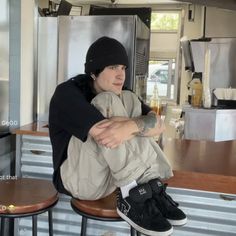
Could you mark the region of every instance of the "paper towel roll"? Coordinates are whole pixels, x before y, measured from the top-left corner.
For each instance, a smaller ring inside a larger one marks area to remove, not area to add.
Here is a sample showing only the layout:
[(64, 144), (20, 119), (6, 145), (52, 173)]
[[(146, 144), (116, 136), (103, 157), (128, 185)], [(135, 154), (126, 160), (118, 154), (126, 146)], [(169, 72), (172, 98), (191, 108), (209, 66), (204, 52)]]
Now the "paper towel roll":
[(205, 56), (205, 68), (203, 82), (203, 106), (206, 108), (210, 108), (211, 106), (211, 100), (210, 83), (210, 64), (211, 52), (208, 46), (208, 44), (206, 49)]

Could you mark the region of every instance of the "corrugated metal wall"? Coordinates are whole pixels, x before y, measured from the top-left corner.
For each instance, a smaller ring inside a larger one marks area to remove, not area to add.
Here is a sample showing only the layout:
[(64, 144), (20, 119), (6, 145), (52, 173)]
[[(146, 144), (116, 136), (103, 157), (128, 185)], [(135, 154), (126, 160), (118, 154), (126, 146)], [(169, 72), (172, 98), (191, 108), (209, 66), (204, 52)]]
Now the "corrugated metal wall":
[[(181, 189), (173, 188), (169, 188), (168, 191), (175, 200), (180, 203), (181, 208), (185, 211), (188, 217), (188, 223), (182, 227), (176, 227), (175, 226), (173, 236), (200, 236), (207, 235), (218, 236), (224, 236), (236, 235), (236, 195), (232, 196), (232, 200), (226, 200), (218, 193)], [(21, 156), (22, 154), (21, 170), (23, 176), (40, 178), (51, 179), (52, 169), (52, 151), (49, 139), (48, 137), (43, 137), (24, 135), (23, 134), (22, 139)], [(81, 217), (72, 211), (69, 202), (70, 198), (64, 195), (60, 195), (60, 200), (54, 209), (53, 213), (54, 231), (54, 235), (69, 236), (80, 235), (80, 229)], [(129, 226), (124, 222), (117, 222), (113, 223), (107, 222), (102, 222), (90, 220), (88, 227), (88, 236), (129, 236)], [(26, 236), (31, 235), (31, 218), (23, 218), (19, 220), (20, 229), (19, 236)], [(38, 226), (39, 230), (39, 235), (46, 236), (48, 233), (47, 214), (42, 214), (39, 218)]]

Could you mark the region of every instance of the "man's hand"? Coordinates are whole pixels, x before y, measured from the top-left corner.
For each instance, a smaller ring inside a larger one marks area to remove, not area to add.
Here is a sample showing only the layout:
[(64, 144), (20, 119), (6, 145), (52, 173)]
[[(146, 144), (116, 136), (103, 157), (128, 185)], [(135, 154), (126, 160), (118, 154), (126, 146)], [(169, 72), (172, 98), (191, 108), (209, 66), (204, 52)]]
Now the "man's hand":
[[(108, 148), (116, 148), (125, 141), (131, 139), (136, 135), (140, 135), (146, 137), (151, 137), (159, 135), (165, 130), (164, 122), (162, 121), (160, 116), (155, 114), (154, 120), (153, 115), (151, 111), (150, 114), (131, 119), (126, 117), (114, 117), (101, 121), (96, 124), (90, 129), (89, 133), (94, 139), (98, 144), (103, 145)], [(152, 119), (149, 119), (149, 115), (150, 117)]]
[(108, 120), (105, 120), (94, 125), (91, 129), (89, 133), (95, 140), (97, 143), (105, 146), (109, 148), (114, 148), (118, 146), (124, 142), (125, 141), (131, 139), (138, 130), (136, 123), (132, 120), (128, 118), (124, 117), (113, 117)]
[(157, 122), (154, 128), (151, 129), (146, 132), (143, 136), (147, 137), (151, 137), (158, 136), (164, 132), (165, 130), (165, 126), (164, 122), (158, 114), (157, 116)]

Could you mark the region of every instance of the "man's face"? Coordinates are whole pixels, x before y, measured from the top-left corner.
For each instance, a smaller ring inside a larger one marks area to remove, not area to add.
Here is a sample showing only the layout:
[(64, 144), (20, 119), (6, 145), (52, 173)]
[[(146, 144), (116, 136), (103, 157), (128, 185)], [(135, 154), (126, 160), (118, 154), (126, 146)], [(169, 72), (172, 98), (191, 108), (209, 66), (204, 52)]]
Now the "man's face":
[(121, 93), (122, 89), (125, 79), (125, 72), (126, 66), (122, 65), (112, 65), (104, 68), (104, 69), (98, 76), (94, 81), (94, 87), (97, 93), (108, 91), (113, 92), (118, 95)]

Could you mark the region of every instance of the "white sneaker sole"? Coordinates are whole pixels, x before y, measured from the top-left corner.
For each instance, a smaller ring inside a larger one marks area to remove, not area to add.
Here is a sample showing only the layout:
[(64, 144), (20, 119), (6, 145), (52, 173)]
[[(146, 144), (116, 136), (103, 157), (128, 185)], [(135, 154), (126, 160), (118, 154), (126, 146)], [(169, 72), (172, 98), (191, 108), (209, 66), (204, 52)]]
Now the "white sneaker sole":
[(167, 217), (167, 219), (171, 224), (173, 226), (181, 226), (187, 223), (187, 217), (181, 220), (176, 220), (168, 219)]
[(172, 234), (173, 232), (173, 227), (167, 231), (163, 232), (153, 231), (145, 229), (136, 224), (125, 215), (117, 208), (117, 212), (119, 216), (132, 226), (133, 228), (142, 233), (146, 235), (153, 236), (168, 236)]

